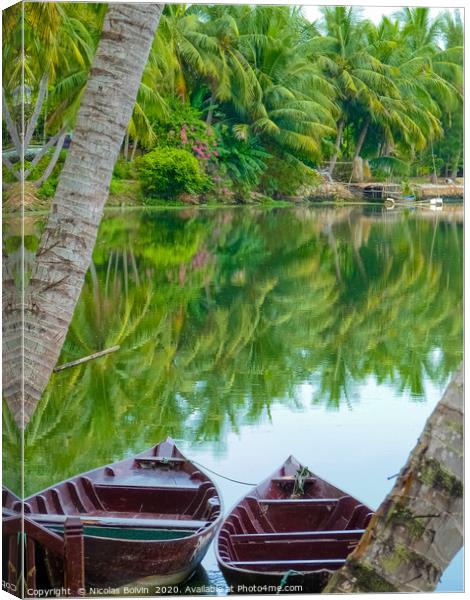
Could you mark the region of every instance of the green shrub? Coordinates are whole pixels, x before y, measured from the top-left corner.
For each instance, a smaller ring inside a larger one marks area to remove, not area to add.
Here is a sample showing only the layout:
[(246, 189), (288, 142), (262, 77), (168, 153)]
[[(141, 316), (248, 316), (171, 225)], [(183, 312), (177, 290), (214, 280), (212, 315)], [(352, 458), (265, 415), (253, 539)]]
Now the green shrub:
[[(54, 197), (63, 165), (67, 154), (67, 150), (61, 150), (59, 157), (49, 177), (41, 186), (38, 190), (38, 196), (43, 199), (48, 199)], [(50, 160), (52, 159), (53, 151), (52, 149), (32, 170), (29, 178), (31, 181), (35, 181), (41, 177)], [(27, 168), (26, 163), (24, 168)]]
[(282, 157), (274, 156), (267, 161), (267, 169), (263, 174), (260, 187), (262, 192), (269, 197), (276, 199), (288, 196), (296, 195), (303, 186), (316, 187), (319, 183), (320, 179), (315, 170), (289, 155)]
[(113, 173), (113, 178), (123, 180), (129, 180), (135, 178), (135, 174), (134, 163), (121, 158), (116, 161)]
[(210, 180), (201, 168), (196, 158), (189, 152), (182, 149), (163, 147), (159, 147), (140, 158), (136, 162), (139, 177), (144, 194), (150, 198), (176, 198), (182, 194), (199, 194), (210, 189)]
[(169, 111), (165, 116), (163, 120), (156, 121), (153, 125), (159, 145), (182, 148), (197, 154), (196, 148), (202, 146), (203, 149), (211, 149), (216, 138), (214, 130), (210, 127), (202, 120), (200, 111), (189, 104), (174, 98), (168, 101)]
[(58, 182), (58, 178), (51, 175), (51, 177), (46, 180), (38, 189), (38, 196), (43, 199), (48, 199), (54, 197), (56, 190)]
[(400, 159), (393, 156), (382, 156), (370, 160), (369, 162), (374, 178), (378, 180), (382, 176), (389, 177), (389, 178), (395, 175), (404, 176), (409, 176), (410, 172), (410, 165), (409, 161)]
[(220, 139), (218, 150), (219, 163), (223, 168), (223, 172), (229, 179), (231, 183), (231, 187), (237, 199), (241, 199), (248, 198), (252, 190), (256, 189), (260, 181), (261, 177), (266, 170), (268, 160), (271, 156), (261, 145), (258, 139), (254, 138), (246, 141), (236, 138), (231, 130), (227, 126), (222, 126), (217, 129)]

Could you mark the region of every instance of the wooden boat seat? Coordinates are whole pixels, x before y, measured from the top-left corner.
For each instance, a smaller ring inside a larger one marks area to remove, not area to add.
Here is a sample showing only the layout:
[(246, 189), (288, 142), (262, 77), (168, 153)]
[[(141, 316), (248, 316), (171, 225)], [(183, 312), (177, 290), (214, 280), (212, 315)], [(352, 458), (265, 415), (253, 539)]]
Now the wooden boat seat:
[(338, 569), (345, 563), (345, 559), (317, 560), (294, 560), (254, 560), (244, 561), (240, 560), (230, 561), (227, 564), (234, 567), (246, 568), (259, 571), (281, 571), (296, 570), (303, 571), (326, 570), (334, 570)]
[(82, 515), (82, 518), (94, 517), (111, 518), (124, 518), (136, 520), (138, 521), (147, 519), (167, 521), (192, 521), (194, 520), (190, 514), (178, 514), (174, 513), (170, 514), (164, 513), (129, 513), (117, 511), (95, 510)]
[(294, 506), (299, 507), (321, 506), (326, 505), (332, 506), (338, 504), (338, 499), (332, 498), (307, 498), (297, 499), (290, 498), (286, 499), (262, 499), (258, 500), (259, 504), (263, 505), (281, 507), (285, 506), (290, 508)]
[[(164, 529), (190, 529), (196, 531), (207, 527), (212, 521), (175, 518), (177, 519), (166, 518), (166, 515), (142, 515), (142, 518), (138, 518), (133, 514), (129, 516), (122, 513), (110, 513), (104, 512), (100, 514), (79, 515), (75, 514), (69, 516), (79, 517), (83, 524), (97, 526), (105, 528), (108, 526), (113, 527), (133, 528)], [(28, 518), (40, 524), (46, 525), (63, 525), (69, 515), (43, 514), (28, 514)]]
[(356, 528), (367, 527), (368, 524), (373, 515), (369, 508), (361, 504), (356, 507), (350, 520), (348, 524), (348, 528), (354, 529)]
[(273, 532), (275, 531), (274, 527), (269, 519), (263, 511), (260, 503), (258, 499), (253, 496), (246, 496), (246, 501), (249, 507), (250, 511), (250, 516), (254, 516), (261, 526), (262, 531)]
[(344, 496), (338, 499), (336, 506), (328, 521), (325, 525), (325, 529), (346, 529), (358, 504), (356, 500), (350, 496)]
[[(135, 489), (142, 490), (142, 493), (153, 492), (161, 492), (165, 493), (173, 491), (177, 493), (192, 493), (197, 492), (200, 486), (196, 485), (192, 486), (180, 486), (176, 487), (171, 485), (155, 485), (147, 484), (144, 489), (139, 485), (135, 485)], [(101, 483), (96, 483), (94, 487), (96, 491), (105, 490), (116, 490), (123, 487), (128, 488), (132, 488), (132, 480), (124, 482), (110, 485)]]
[(320, 531), (299, 531), (287, 532), (244, 534), (237, 534), (231, 535), (230, 539), (234, 542), (240, 543), (261, 542), (268, 542), (276, 540), (296, 541), (305, 539), (310, 540), (320, 539), (323, 540), (360, 540), (366, 529), (357, 529), (355, 530), (342, 530)]
[(199, 485), (189, 486), (171, 486), (171, 480), (168, 481), (168, 487), (150, 479), (142, 486), (133, 484), (132, 480), (127, 482), (127, 485), (120, 485), (95, 484), (94, 489), (105, 510), (113, 512), (158, 514), (186, 514), (197, 520), (206, 519), (215, 513), (215, 507), (209, 503), (209, 499), (218, 495), (211, 482), (204, 482)]
[[(343, 525), (335, 526), (331, 520), (331, 515), (334, 514), (338, 505), (338, 499), (334, 498), (304, 498), (298, 499), (289, 498), (285, 499), (262, 499), (258, 500), (261, 512), (270, 523), (272, 527), (271, 531), (285, 532), (298, 530), (301, 528), (308, 531), (346, 529)], [(270, 530), (264, 528), (265, 532)]]
[(234, 551), (234, 555), (237, 559), (244, 560), (262, 560), (270, 558), (280, 560), (287, 558), (293, 560), (301, 560), (305, 558), (320, 560), (325, 560), (345, 558), (358, 544), (360, 537), (354, 539), (349, 538), (337, 539), (315, 538), (289, 539), (260, 539), (252, 541), (242, 541), (231, 539)]
[(160, 466), (180, 466), (188, 462), (186, 459), (174, 457), (155, 456), (153, 457), (135, 458), (134, 464), (140, 468), (156, 468)]
[[(281, 477), (276, 477), (271, 479), (271, 483), (275, 484), (284, 490), (293, 489), (296, 481), (295, 477), (291, 476), (285, 476)], [(313, 485), (317, 482), (317, 478), (313, 477), (308, 477), (303, 480), (304, 487)]]

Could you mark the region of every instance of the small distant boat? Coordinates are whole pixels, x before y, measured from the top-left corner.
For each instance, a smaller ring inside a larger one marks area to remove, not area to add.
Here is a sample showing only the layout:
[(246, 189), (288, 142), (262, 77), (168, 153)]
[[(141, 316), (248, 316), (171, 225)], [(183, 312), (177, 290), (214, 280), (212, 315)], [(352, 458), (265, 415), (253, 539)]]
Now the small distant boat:
[(284, 464), (240, 501), (223, 522), (216, 541), (216, 554), (219, 565), (225, 577), (237, 593), (237, 585), (268, 585), (278, 587), (300, 585), (303, 592), (318, 592), (324, 587), (331, 573), (341, 567), (364, 533), (373, 512), (369, 507), (312, 473), (290, 456)]
[[(221, 522), (221, 497), (214, 483), (179, 451), (173, 440), (169, 438), (149, 450), (122, 461), (90, 471), (52, 486), (22, 502), (6, 489), (3, 494), (3, 519), (10, 520), (23, 509), (37, 546), (43, 552), (51, 587), (61, 588), (64, 581), (64, 560), (50, 549), (58, 546), (55, 540), (63, 540), (67, 523), (71, 518), (83, 528), (85, 586), (109, 586), (116, 587), (135, 582), (163, 585), (174, 585), (189, 578), (201, 562)], [(55, 545), (47, 546), (47, 532), (52, 533), (51, 540)], [(15, 552), (14, 539), (10, 551)], [(25, 565), (30, 570), (37, 565)]]
[(391, 197), (387, 197), (384, 201), (385, 207), (386, 209), (390, 210), (396, 207), (415, 208), (429, 208), (432, 210), (443, 210), (444, 202), (442, 197), (435, 197), (428, 200), (422, 200), (418, 201), (413, 198), (411, 202), (409, 197), (404, 197), (400, 200)]

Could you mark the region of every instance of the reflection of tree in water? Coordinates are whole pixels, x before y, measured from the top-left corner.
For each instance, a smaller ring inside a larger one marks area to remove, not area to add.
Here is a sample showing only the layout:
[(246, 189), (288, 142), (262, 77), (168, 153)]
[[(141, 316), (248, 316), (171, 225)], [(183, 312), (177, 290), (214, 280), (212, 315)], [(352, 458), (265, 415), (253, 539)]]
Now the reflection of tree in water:
[(350, 210), (344, 211), (225, 211), (125, 213), (103, 221), (93, 261), (61, 358), (61, 363), (119, 343), (120, 351), (79, 367), (55, 374), (26, 432), (26, 457), (30, 491), (61, 478), (143, 448), (168, 434), (198, 442), (210, 440), (224, 444), (225, 432), (266, 417), (275, 402), (299, 409), (297, 385), (310, 381), (316, 391), (313, 401), (334, 407), (354, 397), (354, 388), (369, 376), (422, 399), (424, 378), (442, 385), (460, 360), (462, 327), (461, 228), (447, 231), (452, 225), (403, 216), (391, 224), (380, 218), (369, 218)]
[[(21, 389), (22, 365), (22, 328), (23, 324), (20, 309), (16, 312), (13, 307), (21, 305), (24, 283), (30, 275), (32, 261), (36, 252), (43, 223), (37, 216), (23, 216), (20, 207), (9, 211), (4, 214), (2, 234), (3, 302), (3, 322), (2, 355), (4, 382), (8, 381), (12, 388)], [(13, 489), (20, 490), (22, 486), (21, 480), (22, 476), (22, 437), (5, 401), (2, 408), (3, 418), (3, 435), (2, 439), (3, 457), (3, 471), (6, 475), (5, 479)], [(11, 316), (16, 314), (17, 318)]]

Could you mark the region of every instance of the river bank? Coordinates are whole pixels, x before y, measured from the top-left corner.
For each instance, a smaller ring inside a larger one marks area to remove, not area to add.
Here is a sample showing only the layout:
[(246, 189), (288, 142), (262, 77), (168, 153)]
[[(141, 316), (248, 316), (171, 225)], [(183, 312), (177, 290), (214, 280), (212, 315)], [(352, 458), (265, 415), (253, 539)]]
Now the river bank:
[(347, 186), (339, 182), (323, 182), (319, 185), (314, 187), (306, 187), (300, 190), (297, 195), (273, 198), (257, 193), (252, 193), (242, 200), (233, 196), (220, 198), (214, 195), (192, 195), (186, 194), (175, 200), (159, 199), (150, 201), (142, 195), (138, 181), (132, 180), (117, 180), (111, 186), (107, 206), (137, 206), (148, 205), (162, 207), (178, 207), (207, 205), (222, 206), (251, 205), (280, 207), (312, 202), (333, 202), (337, 203), (352, 202), (357, 202), (358, 198), (348, 190)]
[[(249, 197), (242, 199), (224, 196), (222, 199), (214, 195), (192, 195), (186, 194), (177, 200), (167, 200), (163, 199), (150, 201), (143, 196), (138, 181), (132, 180), (118, 180), (112, 184), (107, 205), (116, 206), (128, 205), (133, 206), (149, 205), (166, 207), (171, 206), (179, 207), (205, 205), (219, 205), (223, 206), (242, 205), (250, 205), (283, 206), (313, 202), (353, 203), (359, 201), (367, 201), (371, 199), (384, 199), (387, 195), (387, 191), (390, 185), (382, 182), (370, 182), (358, 184), (347, 184), (340, 182), (331, 182), (325, 181), (314, 187), (301, 188), (296, 195), (271, 198), (258, 193), (252, 193)], [(463, 183), (451, 183), (439, 182), (435, 184), (418, 182), (410, 182), (409, 187), (411, 192), (418, 198), (423, 200), (439, 196), (445, 198), (463, 201), (464, 193), (464, 187)], [(395, 193), (401, 190), (402, 185), (393, 185)]]
[[(295, 205), (322, 204), (360, 204), (381, 201), (389, 195), (400, 193), (401, 186), (374, 182), (358, 184), (346, 184), (339, 182), (323, 182), (317, 186), (301, 189), (297, 195), (273, 198), (257, 193), (253, 193), (243, 200), (226, 196), (222, 198), (215, 195), (183, 195), (178, 199), (149, 199), (143, 195), (138, 180), (112, 180), (107, 203), (107, 207), (151, 207), (168, 209), (200, 206), (213, 207), (241, 206), (248, 205), (263, 207), (287, 207)], [(14, 212), (20, 210), (22, 202), (27, 212), (48, 211), (53, 198), (38, 197), (37, 190), (33, 184), (26, 183), (23, 194), (19, 186), (14, 186), (4, 194), (3, 206), (4, 212)], [(452, 201), (464, 201), (464, 183), (449, 184), (440, 182), (436, 184), (426, 183), (410, 183), (410, 191), (419, 199), (424, 200), (439, 196)]]

